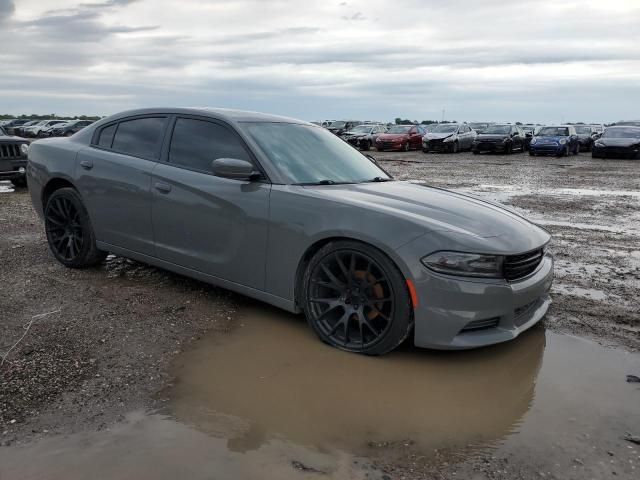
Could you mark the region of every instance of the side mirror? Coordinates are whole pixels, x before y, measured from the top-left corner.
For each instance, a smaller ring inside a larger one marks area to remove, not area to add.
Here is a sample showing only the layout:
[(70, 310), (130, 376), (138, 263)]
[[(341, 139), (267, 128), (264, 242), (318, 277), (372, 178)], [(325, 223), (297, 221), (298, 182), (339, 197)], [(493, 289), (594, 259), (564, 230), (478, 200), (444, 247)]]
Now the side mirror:
[(245, 160), (230, 158), (219, 158), (214, 160), (213, 160), (211, 165), (214, 175), (224, 178), (240, 180), (255, 180), (261, 177), (261, 173), (255, 170), (253, 164)]

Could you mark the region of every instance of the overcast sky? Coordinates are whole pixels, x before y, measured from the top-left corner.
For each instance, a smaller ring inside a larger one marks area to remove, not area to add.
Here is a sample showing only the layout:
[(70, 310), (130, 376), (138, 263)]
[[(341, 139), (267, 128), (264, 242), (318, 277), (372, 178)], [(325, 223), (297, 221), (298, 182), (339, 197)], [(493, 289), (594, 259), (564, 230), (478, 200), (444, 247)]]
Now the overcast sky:
[(582, 121), (590, 122), (640, 118), (640, 0), (435, 0), (317, 0), (297, 1), (279, 0), (0, 0), (0, 113), (110, 114), (125, 109), (144, 106), (219, 106), (276, 113), (312, 120), (347, 118), (389, 121), (398, 116), (417, 120), (440, 119), (444, 108), (446, 119), (537, 122)]

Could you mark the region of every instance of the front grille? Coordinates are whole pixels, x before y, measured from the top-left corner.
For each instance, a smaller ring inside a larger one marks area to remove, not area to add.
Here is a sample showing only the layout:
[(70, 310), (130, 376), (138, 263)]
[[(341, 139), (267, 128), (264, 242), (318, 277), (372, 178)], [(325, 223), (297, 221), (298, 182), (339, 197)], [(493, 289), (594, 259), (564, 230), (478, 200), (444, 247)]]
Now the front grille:
[(396, 148), (401, 145), (399, 144), (394, 142), (384, 141), (382, 143), (381, 141), (382, 148), (387, 149), (391, 149)]
[(2, 143), (0, 146), (0, 159), (16, 159), (23, 158), (20, 148), (20, 144)]
[(509, 281), (513, 281), (528, 276), (536, 270), (543, 259), (544, 253), (542, 248), (523, 254), (507, 256), (505, 259), (503, 268), (505, 278)]
[(491, 141), (482, 141), (477, 144), (477, 149), (482, 150), (491, 150), (495, 149), (497, 142)]
[(494, 317), (494, 318), (478, 320), (473, 321), (467, 324), (460, 332), (461, 333), (473, 331), (484, 330), (494, 328), (498, 326), (499, 321), (499, 317)]

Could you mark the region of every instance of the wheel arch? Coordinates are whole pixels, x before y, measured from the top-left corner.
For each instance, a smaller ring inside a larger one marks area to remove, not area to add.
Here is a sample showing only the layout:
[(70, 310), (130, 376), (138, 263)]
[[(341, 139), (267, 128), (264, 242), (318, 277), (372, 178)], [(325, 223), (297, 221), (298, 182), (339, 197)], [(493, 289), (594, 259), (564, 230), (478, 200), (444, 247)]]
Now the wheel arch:
[(57, 190), (64, 188), (72, 188), (79, 193), (78, 189), (75, 186), (72, 182), (67, 179), (60, 177), (54, 177), (47, 182), (43, 188), (41, 196), (42, 207), (43, 211), (46, 209), (47, 202), (50, 196)]
[(386, 256), (395, 265), (406, 280), (411, 280), (410, 271), (396, 253), (376, 243), (352, 236), (344, 235), (332, 235), (316, 240), (313, 244), (309, 245), (298, 262), (295, 275), (294, 292), (294, 301), (297, 308), (301, 310), (300, 295), (303, 290), (302, 282), (307, 266), (315, 254), (322, 248), (328, 244), (339, 241), (348, 241), (360, 243), (376, 249)]

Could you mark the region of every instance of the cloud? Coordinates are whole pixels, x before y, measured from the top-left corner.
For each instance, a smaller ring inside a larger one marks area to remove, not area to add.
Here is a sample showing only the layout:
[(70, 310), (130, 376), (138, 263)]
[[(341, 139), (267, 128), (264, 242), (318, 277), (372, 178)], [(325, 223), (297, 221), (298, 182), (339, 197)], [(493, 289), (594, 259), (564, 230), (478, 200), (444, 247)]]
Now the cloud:
[(302, 9), (292, 0), (220, 0), (207, 2), (156, 0), (57, 0), (55, 11), (45, 11), (40, 0), (0, 1), (0, 20), (4, 34), (0, 62), (5, 67), (0, 82), (3, 105), (17, 113), (27, 110), (109, 114), (123, 108), (164, 104), (225, 106), (267, 111), (310, 119), (348, 117), (391, 119), (397, 116), (416, 118), (438, 118), (442, 109), (455, 119), (552, 121), (583, 116), (585, 120), (612, 120), (635, 115), (633, 99), (640, 87), (640, 29), (640, 1), (618, 0), (604, 4), (599, 0), (571, 1), (524, 0), (508, 3), (497, 0), (453, 0), (445, 2), (363, 0), (311, 2)]

